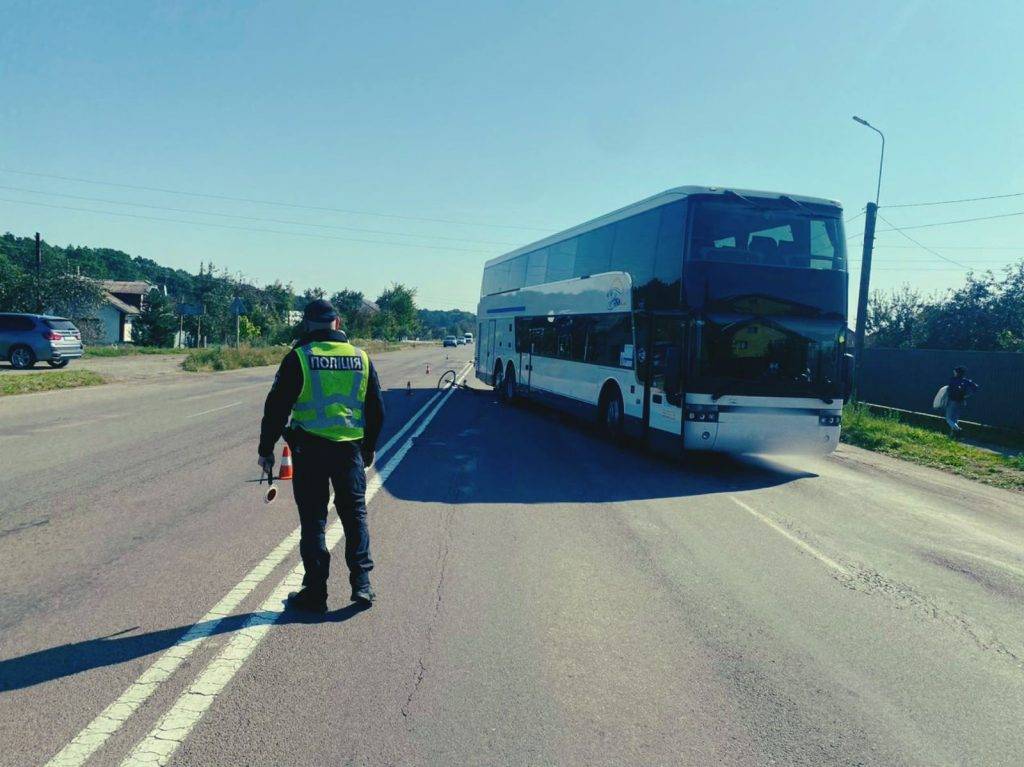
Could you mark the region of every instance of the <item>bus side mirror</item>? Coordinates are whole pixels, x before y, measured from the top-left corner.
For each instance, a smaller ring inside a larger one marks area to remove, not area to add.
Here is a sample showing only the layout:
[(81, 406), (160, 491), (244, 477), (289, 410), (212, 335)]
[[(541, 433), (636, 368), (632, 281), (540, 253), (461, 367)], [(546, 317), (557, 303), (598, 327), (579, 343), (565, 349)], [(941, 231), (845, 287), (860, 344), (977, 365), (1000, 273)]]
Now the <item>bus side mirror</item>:
[(854, 356), (848, 353), (843, 355), (842, 364), (843, 400), (849, 400), (853, 390), (855, 365), (854, 364)]

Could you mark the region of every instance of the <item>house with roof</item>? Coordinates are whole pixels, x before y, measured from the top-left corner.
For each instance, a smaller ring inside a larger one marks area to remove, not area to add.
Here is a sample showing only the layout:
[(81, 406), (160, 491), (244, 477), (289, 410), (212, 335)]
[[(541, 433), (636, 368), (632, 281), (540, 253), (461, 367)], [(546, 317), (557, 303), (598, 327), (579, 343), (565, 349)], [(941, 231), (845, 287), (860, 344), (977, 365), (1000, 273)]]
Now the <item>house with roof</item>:
[(133, 320), (141, 311), (144, 304), (145, 297), (154, 286), (144, 281), (124, 281), (102, 280), (101, 285), (104, 291), (104, 301), (96, 312), (99, 325), (97, 342), (103, 344), (131, 342)]

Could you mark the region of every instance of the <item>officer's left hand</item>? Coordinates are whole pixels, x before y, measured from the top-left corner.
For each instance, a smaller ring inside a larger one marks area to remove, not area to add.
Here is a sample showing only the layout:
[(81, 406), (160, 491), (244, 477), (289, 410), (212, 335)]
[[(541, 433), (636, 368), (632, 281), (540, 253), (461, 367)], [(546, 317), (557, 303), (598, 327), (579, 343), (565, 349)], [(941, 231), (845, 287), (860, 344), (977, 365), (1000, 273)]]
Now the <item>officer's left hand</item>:
[(373, 464), (375, 456), (375, 451), (371, 450), (367, 451), (363, 450), (362, 453), (362, 457), (364, 465), (364, 468), (370, 468)]
[(272, 475), (275, 462), (274, 456), (259, 456), (258, 463), (263, 473)]

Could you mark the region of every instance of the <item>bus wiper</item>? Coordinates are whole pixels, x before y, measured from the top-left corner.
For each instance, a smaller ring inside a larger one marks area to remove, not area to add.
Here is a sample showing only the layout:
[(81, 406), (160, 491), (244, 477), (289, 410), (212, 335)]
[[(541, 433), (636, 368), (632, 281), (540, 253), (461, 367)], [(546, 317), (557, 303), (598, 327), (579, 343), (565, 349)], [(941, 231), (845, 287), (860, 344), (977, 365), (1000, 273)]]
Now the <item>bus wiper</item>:
[(791, 203), (799, 208), (810, 211), (812, 210), (809, 207), (801, 203), (797, 200), (787, 195), (780, 195), (779, 199)]
[(728, 195), (736, 198), (758, 209), (764, 210), (768, 209), (764, 206), (759, 204), (751, 199), (732, 190), (725, 190), (722, 196)]

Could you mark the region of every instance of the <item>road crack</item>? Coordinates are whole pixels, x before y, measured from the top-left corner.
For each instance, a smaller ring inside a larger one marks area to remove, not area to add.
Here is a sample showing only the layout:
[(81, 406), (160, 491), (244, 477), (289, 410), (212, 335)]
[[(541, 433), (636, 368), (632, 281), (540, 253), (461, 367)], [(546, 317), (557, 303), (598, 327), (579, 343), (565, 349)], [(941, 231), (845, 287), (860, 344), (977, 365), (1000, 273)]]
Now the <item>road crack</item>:
[(857, 592), (875, 596), (881, 596), (889, 601), (895, 609), (908, 609), (928, 619), (937, 621), (963, 634), (981, 650), (993, 653), (1024, 671), (1024, 658), (1000, 640), (991, 629), (984, 628), (955, 609), (925, 595), (909, 584), (900, 582), (866, 566), (851, 565), (852, 575), (848, 577), (840, 577), (836, 579), (847, 588)]
[(444, 513), (443, 534), (437, 559), (438, 567), (438, 578), (435, 588), (433, 610), (426, 629), (423, 651), (417, 659), (413, 683), (406, 700), (401, 709), (403, 718), (410, 719), (413, 703), (427, 675), (428, 669), (427, 659), (433, 648), (435, 631), (440, 619), (442, 609), (449, 556), (452, 549), (455, 509), (452, 505)]

